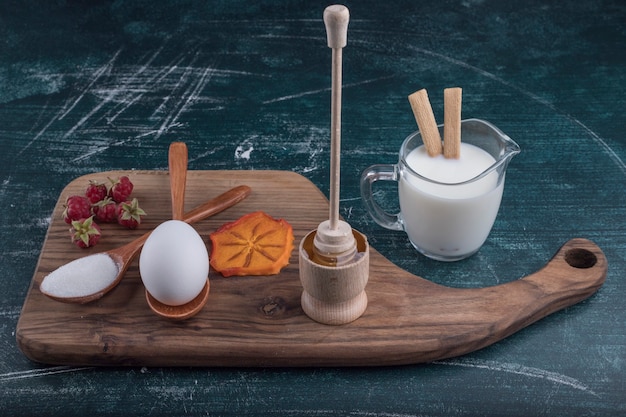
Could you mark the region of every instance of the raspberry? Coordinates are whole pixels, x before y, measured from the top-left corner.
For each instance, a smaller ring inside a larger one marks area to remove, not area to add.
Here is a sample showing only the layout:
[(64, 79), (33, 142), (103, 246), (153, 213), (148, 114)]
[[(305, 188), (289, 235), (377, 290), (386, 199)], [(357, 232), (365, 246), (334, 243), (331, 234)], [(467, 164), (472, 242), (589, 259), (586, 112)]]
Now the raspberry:
[(86, 190), (85, 195), (89, 200), (93, 204), (95, 204), (102, 200), (107, 196), (108, 192), (107, 186), (103, 183), (93, 180), (91, 180)]
[(77, 195), (69, 196), (64, 205), (65, 209), (63, 212), (63, 216), (64, 220), (67, 224), (71, 224), (75, 220), (86, 219), (92, 215), (91, 210), (91, 204), (88, 198), (83, 196)]
[(87, 248), (96, 245), (100, 238), (101, 234), (101, 229), (93, 220), (93, 216), (85, 219), (75, 220), (71, 222), (72, 227), (69, 230), (72, 243), (81, 248)]
[(130, 196), (132, 192), (133, 188), (133, 184), (127, 176), (122, 176), (117, 179), (113, 179), (109, 178), (112, 184), (110, 190), (109, 188), (108, 196), (112, 198), (116, 203), (121, 203), (126, 201)]
[(123, 202), (118, 205), (118, 223), (123, 226), (130, 229), (136, 229), (141, 222), (142, 217), (146, 215), (145, 211), (139, 207), (138, 201), (135, 197), (131, 201), (127, 201)]
[(110, 197), (105, 197), (104, 199), (98, 202), (92, 206), (92, 210), (96, 221), (104, 223), (112, 223), (117, 222), (117, 205)]

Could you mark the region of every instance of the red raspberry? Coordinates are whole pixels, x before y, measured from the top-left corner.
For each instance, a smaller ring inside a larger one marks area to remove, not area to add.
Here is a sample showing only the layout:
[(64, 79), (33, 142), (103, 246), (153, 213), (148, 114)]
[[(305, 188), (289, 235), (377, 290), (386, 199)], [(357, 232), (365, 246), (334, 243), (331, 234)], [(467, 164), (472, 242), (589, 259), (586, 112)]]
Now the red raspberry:
[(107, 196), (108, 192), (107, 186), (103, 183), (97, 182), (99, 181), (91, 180), (86, 190), (85, 195), (89, 200), (93, 204), (95, 204), (102, 200)]
[(130, 229), (136, 229), (141, 222), (142, 217), (146, 215), (145, 211), (139, 207), (138, 200), (134, 197), (131, 202), (127, 201), (119, 204), (118, 207), (118, 223), (123, 226)]
[(93, 216), (85, 219), (75, 220), (71, 222), (72, 227), (69, 230), (72, 243), (81, 248), (86, 248), (91, 247), (97, 244), (101, 236), (101, 229), (93, 220)]
[(91, 204), (87, 197), (82, 196), (78, 195), (69, 196), (64, 205), (65, 208), (63, 212), (63, 216), (64, 220), (67, 224), (71, 224), (73, 220), (78, 220), (87, 218), (92, 215), (91, 210)]
[(117, 205), (110, 197), (105, 197), (104, 199), (98, 202), (92, 206), (92, 210), (96, 221), (104, 223), (112, 223), (117, 222)]
[(109, 178), (112, 184), (110, 190), (109, 188), (108, 196), (112, 198), (116, 203), (121, 203), (126, 201), (130, 196), (132, 192), (133, 188), (133, 184), (127, 176), (122, 176), (117, 179), (113, 179)]

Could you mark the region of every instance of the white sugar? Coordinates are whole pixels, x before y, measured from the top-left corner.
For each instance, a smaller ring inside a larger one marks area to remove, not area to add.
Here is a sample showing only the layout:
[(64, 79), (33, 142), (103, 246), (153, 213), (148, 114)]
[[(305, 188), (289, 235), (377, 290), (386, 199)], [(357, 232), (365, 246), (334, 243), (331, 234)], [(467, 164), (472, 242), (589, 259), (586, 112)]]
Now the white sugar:
[(40, 286), (42, 292), (52, 296), (65, 298), (70, 297), (78, 297), (90, 295), (98, 292), (108, 287), (115, 279), (119, 272), (119, 268), (112, 258), (107, 254), (95, 254), (89, 256), (83, 257), (62, 266), (55, 270), (45, 277)]

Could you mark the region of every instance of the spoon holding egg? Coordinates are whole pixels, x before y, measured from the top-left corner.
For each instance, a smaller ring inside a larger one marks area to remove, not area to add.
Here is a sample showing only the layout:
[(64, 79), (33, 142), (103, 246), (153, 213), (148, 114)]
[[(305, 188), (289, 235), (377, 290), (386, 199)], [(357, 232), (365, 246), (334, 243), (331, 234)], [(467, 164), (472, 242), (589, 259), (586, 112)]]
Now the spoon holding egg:
[(210, 286), (208, 277), (209, 269), (209, 256), (204, 242), (195, 229), (185, 222), (183, 217), (188, 155), (186, 145), (180, 141), (171, 144), (169, 152), (169, 166), (172, 173), (170, 180), (172, 207), (172, 219), (163, 223), (156, 228), (145, 243), (139, 259), (140, 275), (146, 289), (145, 293), (148, 305), (157, 315), (174, 320), (184, 320), (198, 313), (207, 302)]

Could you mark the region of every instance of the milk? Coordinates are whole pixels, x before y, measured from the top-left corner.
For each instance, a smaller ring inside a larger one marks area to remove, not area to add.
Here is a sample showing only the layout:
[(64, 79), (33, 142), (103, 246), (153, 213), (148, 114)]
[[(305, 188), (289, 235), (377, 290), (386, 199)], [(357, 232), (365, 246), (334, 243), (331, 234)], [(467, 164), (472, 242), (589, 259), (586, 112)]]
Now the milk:
[(445, 159), (442, 155), (435, 157), (428, 156), (425, 147), (421, 146), (411, 151), (405, 158), (406, 164), (417, 174), (439, 183), (430, 182), (411, 174), (409, 170), (402, 170), (399, 182), (400, 219), (411, 242), (418, 250), (430, 256), (444, 260), (454, 260), (477, 251), (486, 239), (495, 220), (502, 196), (504, 181), (497, 182), (499, 177), (496, 170), (490, 172), (484, 177), (473, 182), (463, 183), (478, 176), (496, 162), (489, 153), (471, 144), (461, 142), (461, 155), (459, 159)]
[[(446, 159), (442, 156), (432, 158), (427, 155), (420, 132), (412, 132), (401, 145), (398, 164), (373, 164), (362, 172), (360, 181), (361, 197), (368, 212), (375, 222), (387, 230), (404, 230), (418, 251), (430, 258), (445, 261), (454, 261), (463, 259), (475, 253), (485, 241), (496, 218), (503, 191), (506, 169), (511, 158), (520, 152), (519, 145), (490, 123), (479, 119), (461, 120), (460, 159)], [(379, 181), (397, 181), (400, 206), (400, 213), (389, 213), (376, 200), (373, 185)], [(438, 128), (443, 134), (443, 124)]]

